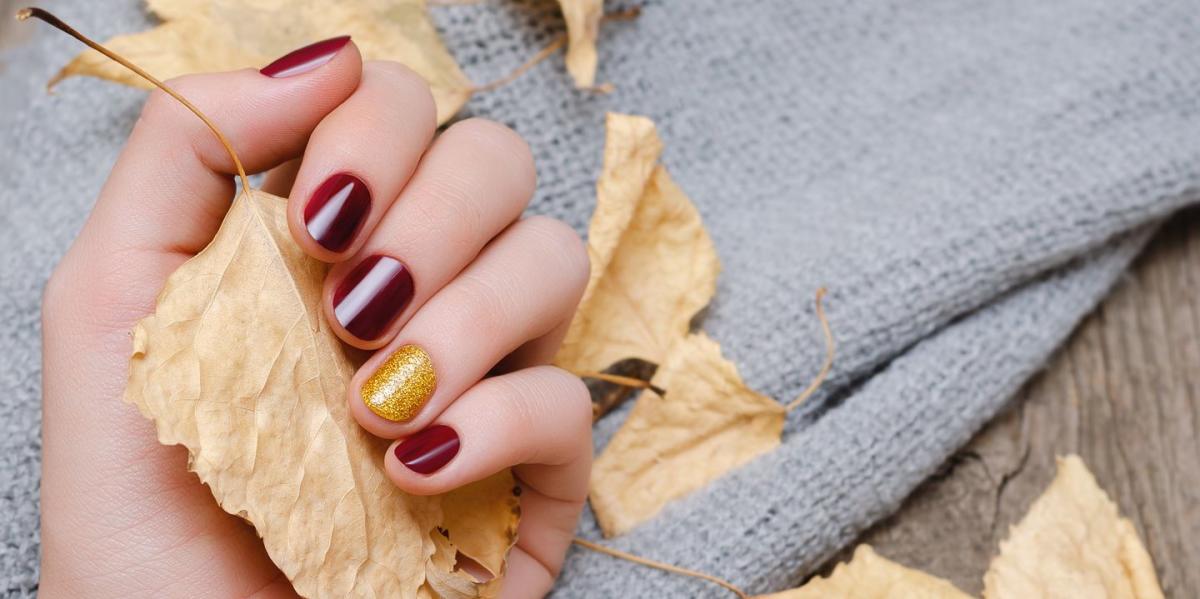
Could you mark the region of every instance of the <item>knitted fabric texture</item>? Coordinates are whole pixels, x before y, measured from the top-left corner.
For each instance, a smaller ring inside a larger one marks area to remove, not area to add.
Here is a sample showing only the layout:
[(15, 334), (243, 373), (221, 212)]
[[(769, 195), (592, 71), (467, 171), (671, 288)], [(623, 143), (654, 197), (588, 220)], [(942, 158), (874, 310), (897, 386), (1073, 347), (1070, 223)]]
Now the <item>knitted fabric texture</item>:
[[(1164, 216), (1197, 199), (1200, 168), (1200, 24), (1193, 3), (1167, 0), (855, 1), (645, 0), (640, 18), (603, 26), (598, 81), (616, 85), (610, 96), (575, 90), (558, 57), (542, 63), (511, 85), (473, 98), (464, 112), (505, 122), (529, 139), (537, 157), (540, 184), (530, 212), (559, 216), (583, 232), (590, 216), (602, 153), (606, 110), (648, 115), (658, 124), (666, 146), (664, 163), (704, 216), (723, 264), (718, 292), (703, 324), (752, 387), (786, 403), (816, 374), (824, 351), (810, 301), (817, 287), (828, 286), (826, 308), (840, 348), (831, 382), (790, 417), (780, 448), (668, 507), (661, 515), (612, 543), (619, 548), (725, 578), (754, 594), (791, 587), (867, 526), (888, 514), (1003, 405), (1099, 300)], [(90, 79), (67, 80), (49, 97), (41, 87), (80, 47), (61, 35), (42, 31), (5, 55), (0, 77), (0, 266), (2, 273), (0, 352), (0, 530), (0, 592), (21, 597), (36, 592), (40, 401), (39, 295), (49, 272), (77, 232), (145, 98), (145, 93)], [(431, 8), (448, 45), (475, 82), (492, 80), (515, 67), (563, 30), (553, 2), (504, 2)], [(556, 597), (728, 596), (711, 586), (574, 548), (555, 591)], [(97, 3), (63, 0), (54, 9), (97, 39), (153, 25), (136, 0)], [(628, 406), (597, 424), (598, 446), (619, 426)], [(595, 521), (585, 513), (580, 534), (597, 539)]]

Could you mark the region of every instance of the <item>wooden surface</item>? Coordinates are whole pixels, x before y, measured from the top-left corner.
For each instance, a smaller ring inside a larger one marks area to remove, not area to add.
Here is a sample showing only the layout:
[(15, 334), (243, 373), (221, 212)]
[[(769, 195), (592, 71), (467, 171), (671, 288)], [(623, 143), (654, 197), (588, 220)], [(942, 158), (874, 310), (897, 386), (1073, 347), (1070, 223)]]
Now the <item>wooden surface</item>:
[(1009, 408), (945, 465), (939, 475), (919, 488), (898, 513), (860, 537), (890, 559), (948, 579), (964, 591), (980, 595), (983, 575), (1001, 540), (1055, 476), (1055, 455), (1078, 453), (1125, 516), (1132, 520), (1154, 560), (1166, 596), (1182, 599), (1200, 597), (1200, 212), (1193, 211), (1176, 216), (1162, 231), (1096, 312), (1085, 320), (1040, 376), (1025, 387)]

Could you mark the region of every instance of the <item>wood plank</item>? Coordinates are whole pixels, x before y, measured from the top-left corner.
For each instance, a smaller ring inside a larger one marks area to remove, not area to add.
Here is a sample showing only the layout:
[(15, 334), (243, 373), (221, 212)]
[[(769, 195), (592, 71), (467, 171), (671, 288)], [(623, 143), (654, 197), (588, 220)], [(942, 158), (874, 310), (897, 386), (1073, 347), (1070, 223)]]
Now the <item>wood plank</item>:
[(948, 579), (968, 593), (981, 593), (982, 576), (1002, 539), (1054, 477), (1056, 455), (1078, 453), (1122, 510), (1135, 524), (1152, 555), (1167, 597), (1200, 597), (1200, 523), (1200, 210), (1177, 215), (1163, 230), (1103, 304), (1080, 327), (1043, 373), (1025, 387), (1010, 407), (946, 464), (939, 474), (919, 488), (898, 513), (866, 532), (858, 541), (871, 544), (885, 557)]

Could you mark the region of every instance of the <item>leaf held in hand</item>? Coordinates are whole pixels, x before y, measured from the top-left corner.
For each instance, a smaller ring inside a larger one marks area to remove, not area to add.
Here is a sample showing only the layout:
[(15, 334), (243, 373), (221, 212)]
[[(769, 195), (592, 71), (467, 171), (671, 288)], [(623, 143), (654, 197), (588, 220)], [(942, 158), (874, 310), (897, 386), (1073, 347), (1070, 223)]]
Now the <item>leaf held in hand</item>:
[[(515, 540), (519, 506), (508, 471), (443, 496), (421, 497), (403, 494), (385, 476), (382, 460), (389, 442), (369, 435), (349, 415), (343, 392), (356, 366), (327, 324), (319, 308), (325, 265), (308, 257), (292, 242), (285, 216), (286, 201), (259, 191), (236, 198), (212, 244), (169, 276), (154, 313), (137, 324), (126, 399), (154, 421), (162, 444), (183, 444), (189, 452), (189, 465), (226, 511), (244, 517), (256, 527), (271, 558), (304, 597), (415, 597), (435, 592), (444, 597), (494, 596), (503, 571), (505, 553)], [(490, 584), (479, 584), (454, 566), (458, 554), (471, 558), (497, 577)]]
[(714, 247), (694, 206), (658, 162), (663, 147), (652, 122), (644, 117), (609, 113), (603, 170), (597, 184), (597, 204), (589, 227), (588, 246), (592, 262), (591, 279), (555, 363), (572, 371), (599, 371), (622, 359), (637, 358), (660, 364), (666, 359), (670, 347), (687, 334), (690, 320), (712, 299), (720, 266)]
[(603, 17), (603, 0), (559, 0), (567, 28), (568, 42), (565, 61), (567, 70), (571, 74), (577, 88), (590, 88), (594, 86), (598, 59), (596, 45), (600, 24)]
[[(147, 0), (147, 7), (164, 21), (158, 26), (145, 32), (115, 36), (104, 45), (164, 80), (186, 74), (262, 67), (288, 52), (319, 40), (350, 34), (366, 59), (385, 59), (405, 63), (430, 83), (437, 107), (438, 123), (443, 123), (456, 113), (471, 95), (472, 84), (443, 45), (426, 12), (425, 0), (349, 0), (341, 2), (258, 0)], [(89, 49), (70, 62), (50, 81), (51, 86), (64, 78), (77, 75), (93, 76), (148, 90), (150, 84)]]
[(605, 536), (621, 535), (659, 512), (667, 503), (700, 488), (730, 470), (778, 447), (787, 410), (779, 403), (748, 388), (741, 379), (734, 364), (721, 357), (719, 345), (702, 333), (691, 335), (674, 346), (666, 362), (662, 364), (651, 382), (669, 390), (664, 397), (643, 393), (627, 419), (594, 464), (589, 498)]
[(1010, 531), (1009, 539), (1000, 544), (1000, 553), (993, 561), (984, 579), (986, 599), (1102, 597), (1113, 599), (1161, 599), (1163, 595), (1150, 556), (1142, 544), (1132, 523), (1119, 515), (1117, 507), (1098, 486), (1095, 479), (1077, 455), (1059, 459), (1057, 476), (1050, 486), (1032, 506), (1022, 521)]

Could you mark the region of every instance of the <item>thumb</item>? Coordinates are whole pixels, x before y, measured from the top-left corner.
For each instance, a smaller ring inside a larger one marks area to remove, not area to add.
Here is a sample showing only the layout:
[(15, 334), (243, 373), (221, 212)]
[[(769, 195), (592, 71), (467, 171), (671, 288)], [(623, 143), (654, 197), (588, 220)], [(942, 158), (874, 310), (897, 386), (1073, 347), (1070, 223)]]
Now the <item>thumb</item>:
[[(43, 309), (50, 313), (79, 315), (79, 324), (89, 330), (124, 332), (150, 309), (163, 281), (178, 265), (209, 243), (227, 212), (234, 189), (234, 162), (218, 139), (198, 117), (163, 91), (152, 92), (84, 227), (46, 286)], [(351, 95), (361, 78), (362, 62), (356, 47), (345, 38), (335, 38), (294, 51), (263, 69), (185, 76), (166, 83), (191, 102), (225, 134), (249, 173), (268, 169), (302, 153), (310, 133), (325, 116)], [(280, 71), (271, 68), (281, 63), (300, 63), (308, 68)]]
[[(118, 250), (132, 249), (193, 254), (208, 244), (227, 211), (234, 188), (235, 164), (222, 144), (201, 120), (168, 94), (156, 89), (149, 98), (79, 240)], [(361, 78), (362, 62), (355, 45), (346, 36), (318, 42), (290, 53), (262, 69), (185, 76), (166, 83), (207, 115), (230, 141), (248, 173), (266, 170), (302, 154), (309, 135), (319, 122), (351, 94)]]

